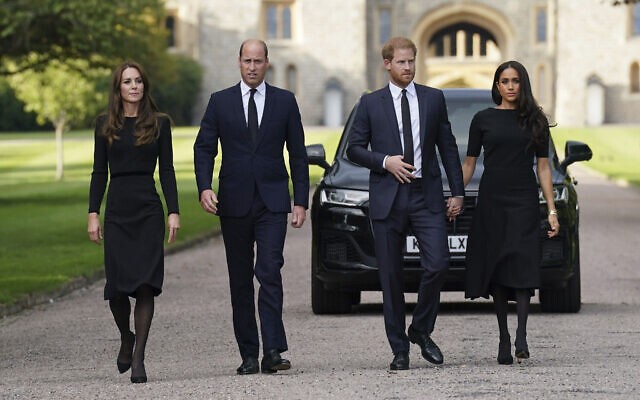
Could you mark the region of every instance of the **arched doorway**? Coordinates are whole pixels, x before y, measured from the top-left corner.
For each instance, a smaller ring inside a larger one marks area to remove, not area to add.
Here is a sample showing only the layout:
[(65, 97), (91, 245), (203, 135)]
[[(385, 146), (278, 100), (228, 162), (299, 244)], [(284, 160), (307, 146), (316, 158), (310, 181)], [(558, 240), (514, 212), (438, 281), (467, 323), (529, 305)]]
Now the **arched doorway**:
[(511, 39), (514, 29), (502, 13), (490, 7), (478, 4), (455, 4), (441, 7), (426, 14), (417, 25), (414, 35), (414, 41), (418, 47), (418, 55), (416, 65), (416, 77), (419, 82), (440, 88), (449, 87), (490, 88), (496, 66), (503, 60), (511, 57)]

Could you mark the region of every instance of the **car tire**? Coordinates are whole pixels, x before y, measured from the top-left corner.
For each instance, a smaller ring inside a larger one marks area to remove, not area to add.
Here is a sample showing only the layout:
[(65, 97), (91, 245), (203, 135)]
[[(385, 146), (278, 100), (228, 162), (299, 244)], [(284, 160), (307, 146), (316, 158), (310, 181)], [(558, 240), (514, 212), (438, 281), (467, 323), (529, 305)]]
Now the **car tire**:
[(345, 292), (326, 290), (322, 281), (321, 282), (312, 271), (311, 282), (312, 310), (314, 314), (343, 314), (350, 313), (352, 304), (353, 294), (349, 292)]
[(544, 312), (571, 313), (578, 313), (581, 307), (581, 293), (580, 270), (579, 247), (578, 247), (576, 259), (574, 263), (574, 273), (567, 283), (565, 287), (559, 288), (541, 289), (539, 294), (541, 310)]

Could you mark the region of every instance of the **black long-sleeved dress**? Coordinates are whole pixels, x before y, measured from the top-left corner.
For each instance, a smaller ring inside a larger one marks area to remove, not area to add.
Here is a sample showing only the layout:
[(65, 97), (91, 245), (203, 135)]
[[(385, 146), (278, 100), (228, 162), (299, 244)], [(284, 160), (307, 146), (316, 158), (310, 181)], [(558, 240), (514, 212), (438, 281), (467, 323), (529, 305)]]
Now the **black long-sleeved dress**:
[(159, 176), (167, 207), (168, 214), (179, 212), (176, 182), (174, 170), (170, 121), (168, 117), (159, 117), (159, 137), (150, 144), (135, 146), (134, 130), (136, 118), (125, 118), (123, 128), (118, 134), (120, 140), (114, 140), (111, 146), (102, 134), (102, 127), (106, 120), (104, 116), (97, 119), (95, 134), (94, 162), (90, 185), (89, 212), (99, 212), (103, 196), (109, 179), (104, 221), (104, 259), (106, 278), (104, 293), (105, 301), (124, 295), (135, 296), (135, 291), (142, 285), (146, 284), (152, 287), (156, 296), (161, 293), (164, 275), (164, 245), (165, 228), (163, 207), (155, 187), (154, 172), (159, 160)]
[(471, 122), (467, 155), (476, 158), (484, 147), (484, 169), (479, 188), (479, 195), (468, 240), (465, 296), (470, 298), (488, 297), (493, 283), (514, 289), (534, 289), (540, 286), (540, 222), (538, 188), (533, 168), (534, 157), (548, 157), (548, 140), (537, 147), (531, 143), (532, 133), (520, 128), (517, 110), (489, 108), (476, 114)]

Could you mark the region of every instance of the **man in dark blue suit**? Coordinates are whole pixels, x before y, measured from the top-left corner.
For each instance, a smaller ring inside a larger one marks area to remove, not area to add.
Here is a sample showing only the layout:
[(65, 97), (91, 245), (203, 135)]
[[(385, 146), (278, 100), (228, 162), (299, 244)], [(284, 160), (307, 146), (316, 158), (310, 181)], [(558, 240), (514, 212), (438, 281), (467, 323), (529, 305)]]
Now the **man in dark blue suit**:
[[(383, 62), (390, 79), (389, 85), (372, 93), (362, 96), (352, 128), (347, 154), (352, 161), (370, 169), (370, 212), (375, 238), (375, 249), (383, 295), (383, 308), (386, 332), (394, 357), (389, 369), (400, 370), (409, 369), (409, 341), (418, 344), (425, 359), (436, 364), (444, 362), (441, 351), (431, 338), (439, 306), (443, 277), (448, 265), (449, 254), (447, 241), (445, 207), (440, 169), (435, 151), (437, 145), (448, 179), (452, 194), (446, 205), (446, 214), (453, 219), (461, 210), (464, 189), (460, 162), (455, 139), (452, 134), (443, 93), (439, 90), (414, 83), (416, 47), (408, 38), (391, 38), (382, 49)], [(418, 241), (423, 272), (411, 325), (405, 334), (405, 305), (403, 285), (403, 248), (409, 228)]]
[[(194, 145), (194, 164), (201, 205), (206, 212), (219, 215), (226, 253), (230, 284), (234, 331), (242, 359), (238, 374), (258, 373), (259, 342), (254, 303), (254, 276), (259, 281), (258, 310), (263, 348), (263, 356), (260, 367), (263, 373), (271, 373), (291, 368), (290, 362), (279, 355), (288, 349), (282, 317), (283, 299), (281, 268), (284, 263), (283, 250), (287, 226), (287, 213), (292, 213), (291, 225), (295, 228), (301, 227), (305, 221), (309, 190), (308, 164), (299, 109), (293, 93), (265, 84), (264, 77), (268, 67), (268, 49), (263, 41), (250, 39), (241, 44), (238, 61), (242, 80), (234, 86), (212, 94)], [(222, 158), (217, 197), (211, 186), (215, 158), (218, 152), (218, 141), (221, 145)], [(288, 183), (289, 179), (283, 153), (285, 144), (288, 152), (294, 195), (292, 210)], [(254, 244), (257, 250), (254, 265)]]

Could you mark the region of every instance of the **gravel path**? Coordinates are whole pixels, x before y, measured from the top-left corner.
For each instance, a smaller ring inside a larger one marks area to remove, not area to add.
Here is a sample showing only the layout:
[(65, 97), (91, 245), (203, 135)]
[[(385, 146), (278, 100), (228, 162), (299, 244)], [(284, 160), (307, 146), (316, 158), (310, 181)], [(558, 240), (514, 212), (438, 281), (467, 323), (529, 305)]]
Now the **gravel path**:
[[(299, 230), (290, 229), (285, 250), (285, 318), (290, 350), (284, 355), (292, 361), (293, 369), (272, 375), (237, 376), (234, 372), (240, 361), (232, 330), (227, 274), (221, 238), (214, 238), (189, 249), (166, 257), (165, 287), (156, 304), (156, 313), (147, 349), (148, 385), (130, 385), (129, 373), (118, 375), (115, 360), (120, 342), (106, 302), (102, 301), (103, 280), (56, 301), (0, 320), (0, 399), (102, 399), (125, 398), (162, 399), (283, 399), (493, 399), (517, 396), (528, 399), (546, 398), (615, 399), (640, 398), (640, 386), (638, 382), (640, 331), (640, 269), (636, 268), (640, 253), (640, 191), (618, 187), (577, 167), (582, 214), (583, 310), (578, 314), (541, 314), (535, 305), (529, 324), (530, 361), (522, 365), (500, 366), (495, 361), (498, 341), (495, 320), (490, 303), (464, 301), (462, 293), (446, 293), (434, 337), (446, 356), (444, 366), (434, 367), (421, 358), (418, 347), (411, 346), (411, 370), (391, 374), (387, 369), (392, 357), (384, 333), (379, 293), (366, 293), (355, 313), (347, 316), (316, 316), (311, 313), (309, 272), (310, 224)], [(510, 317), (510, 327), (515, 333), (515, 318)], [(408, 302), (415, 301), (415, 295), (407, 295)]]

